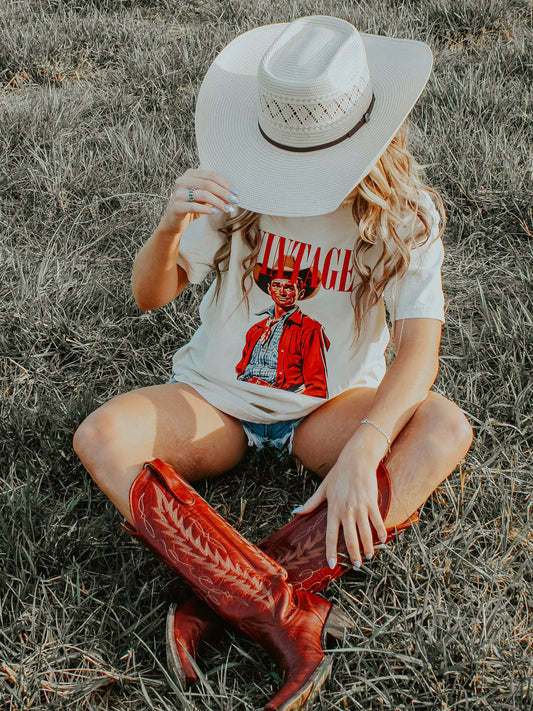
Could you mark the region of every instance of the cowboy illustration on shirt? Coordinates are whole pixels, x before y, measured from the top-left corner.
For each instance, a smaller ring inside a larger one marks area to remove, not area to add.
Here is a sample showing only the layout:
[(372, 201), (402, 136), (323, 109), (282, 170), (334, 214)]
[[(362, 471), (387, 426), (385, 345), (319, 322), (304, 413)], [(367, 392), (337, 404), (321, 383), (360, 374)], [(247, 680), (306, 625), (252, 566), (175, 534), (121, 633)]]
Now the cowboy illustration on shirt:
[(330, 343), (321, 324), (302, 312), (296, 302), (314, 296), (320, 285), (313, 286), (309, 285), (310, 269), (297, 270), (293, 258), (285, 258), (283, 265), (276, 265), (264, 273), (258, 264), (253, 275), (261, 289), (270, 295), (274, 303), (271, 307), (257, 314), (266, 316), (248, 330), (241, 360), (236, 366), (237, 378), (244, 381), (324, 398), (328, 396), (326, 356)]

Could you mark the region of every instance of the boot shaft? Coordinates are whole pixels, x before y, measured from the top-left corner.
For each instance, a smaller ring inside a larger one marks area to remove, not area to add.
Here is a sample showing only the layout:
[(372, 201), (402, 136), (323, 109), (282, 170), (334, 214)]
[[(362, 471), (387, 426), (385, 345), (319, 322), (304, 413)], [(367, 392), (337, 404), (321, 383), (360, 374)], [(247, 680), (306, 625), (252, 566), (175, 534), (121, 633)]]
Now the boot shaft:
[(275, 605), (275, 597), (291, 596), (286, 583), (287, 573), (281, 566), (245, 539), (199, 496), (197, 492), (170, 467), (158, 460), (147, 464), (132, 486), (130, 492), (130, 507), (137, 537), (150, 547), (174, 572), (186, 579), (195, 592), (225, 617), (241, 616), (245, 613), (247, 600), (253, 598), (255, 607), (267, 614)]
[(225, 620), (235, 625), (264, 647), (278, 663), (285, 677), (283, 687), (269, 704), (267, 708), (285, 710), (301, 708), (306, 699), (326, 677), (329, 664), (323, 652), (323, 639), (326, 633), (338, 634), (343, 620), (350, 621), (338, 611), (333, 611), (330, 603), (315, 594), (294, 590), (288, 581), (285, 569), (257, 547), (247, 541), (221, 517), (169, 466), (155, 459), (146, 466), (130, 488), (130, 507), (136, 536), (151, 549), (175, 572), (180, 575), (209, 606)]
[[(329, 568), (326, 557), (327, 502), (325, 501), (309, 514), (295, 516), (286, 524), (261, 542), (259, 546), (287, 570), (290, 582), (296, 590), (302, 589), (311, 592), (318, 592), (324, 589), (330, 581), (338, 578), (352, 567), (348, 553), (342, 530), (340, 531), (337, 550), (339, 563), (332, 569)], [(378, 490), (378, 505), (382, 518), (386, 519), (390, 505), (391, 487), (390, 476), (384, 464), (380, 462), (376, 471)], [(412, 517), (393, 529), (388, 529), (385, 543), (392, 541), (398, 533), (418, 521), (418, 511)], [(381, 543), (375, 528), (371, 525), (374, 546)]]
[(184, 480), (169, 466), (157, 459), (147, 464), (130, 489), (130, 506), (135, 529), (133, 533), (150, 548), (176, 573), (186, 580), (195, 592), (223, 618), (235, 624), (268, 649), (270, 642), (270, 627), (274, 618), (279, 626), (304, 611), (313, 624), (323, 623), (332, 605), (317, 595), (300, 590), (296, 592), (288, 581), (287, 571), (258, 547), (249, 542), (232, 527)]

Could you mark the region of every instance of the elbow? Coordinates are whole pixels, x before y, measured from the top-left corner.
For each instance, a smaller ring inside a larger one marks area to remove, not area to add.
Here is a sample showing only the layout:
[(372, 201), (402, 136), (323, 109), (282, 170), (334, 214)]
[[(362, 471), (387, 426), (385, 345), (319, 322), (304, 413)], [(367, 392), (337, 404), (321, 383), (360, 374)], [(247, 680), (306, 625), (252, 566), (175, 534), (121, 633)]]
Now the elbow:
[(142, 311), (151, 311), (166, 305), (176, 298), (184, 289), (188, 283), (187, 279), (183, 277), (184, 273), (180, 273), (180, 268), (176, 269), (175, 265), (169, 270), (143, 270), (137, 269), (135, 263), (131, 279), (131, 291), (137, 306)]
[(131, 291), (136, 304), (138, 308), (142, 311), (146, 311), (150, 310), (150, 306), (147, 300), (143, 297), (142, 290), (139, 283), (134, 270), (131, 280)]
[(155, 310), (164, 306), (169, 303), (172, 299), (157, 301), (147, 299), (143, 299), (143, 298), (134, 294), (134, 299), (136, 304), (140, 311), (147, 312)]
[(143, 299), (140, 295), (133, 293), (134, 299), (137, 306), (141, 311), (146, 312), (153, 310), (158, 307), (148, 301)]
[(135, 288), (135, 284), (132, 284), (132, 293), (136, 304), (139, 309), (144, 312), (152, 310), (157, 307), (153, 305), (152, 301), (143, 296), (142, 292)]
[(136, 305), (141, 311), (145, 312), (154, 310), (168, 302), (166, 301), (162, 301), (158, 292), (141, 280), (136, 278), (135, 273), (134, 274), (131, 283), (131, 289)]
[(151, 305), (147, 304), (140, 303), (136, 300), (136, 304), (140, 311), (144, 312), (148, 312), (154, 310), (158, 307), (152, 307)]
[(147, 292), (132, 285), (132, 293), (136, 304), (139, 309), (144, 312), (155, 310), (166, 305), (179, 295), (183, 289), (181, 288), (176, 291), (161, 291), (155, 294), (151, 289)]

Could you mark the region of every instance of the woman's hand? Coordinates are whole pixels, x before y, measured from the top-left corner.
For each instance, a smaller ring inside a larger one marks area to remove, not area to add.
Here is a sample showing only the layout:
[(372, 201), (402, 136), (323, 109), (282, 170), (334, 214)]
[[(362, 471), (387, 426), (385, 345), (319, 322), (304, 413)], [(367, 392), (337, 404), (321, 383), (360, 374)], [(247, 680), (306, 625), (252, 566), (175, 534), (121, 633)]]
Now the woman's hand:
[[(155, 231), (137, 254), (133, 268), (132, 281), (132, 290), (138, 306), (143, 310), (151, 310), (163, 306), (178, 296), (188, 284), (188, 277), (184, 269), (178, 264), (179, 249), (181, 237), (193, 214), (209, 214), (215, 212), (230, 213), (232, 204), (238, 202), (235, 191), (227, 180), (216, 173), (195, 169), (190, 169), (176, 180), (168, 206)], [(191, 190), (193, 200), (190, 202)]]
[(363, 553), (368, 560), (374, 553), (372, 530), (370, 524), (372, 523), (380, 540), (386, 539), (387, 533), (378, 505), (378, 493), (376, 469), (384, 453), (383, 442), (374, 439), (374, 433), (369, 429), (359, 427), (342, 451), (336, 463), (331, 469), (315, 492), (297, 513), (303, 515), (315, 509), (323, 500), (327, 499), (328, 507), (326, 542), (326, 557), (331, 568), (336, 565), (339, 530), (342, 526), (347, 549), (352, 565), (360, 567)]
[[(238, 203), (237, 192), (225, 178), (214, 172), (197, 169), (189, 169), (176, 180), (170, 201), (160, 223), (161, 228), (175, 234), (182, 232), (190, 220), (190, 214), (209, 214), (220, 212), (231, 213), (234, 204)], [(193, 201), (190, 200), (191, 190)]]

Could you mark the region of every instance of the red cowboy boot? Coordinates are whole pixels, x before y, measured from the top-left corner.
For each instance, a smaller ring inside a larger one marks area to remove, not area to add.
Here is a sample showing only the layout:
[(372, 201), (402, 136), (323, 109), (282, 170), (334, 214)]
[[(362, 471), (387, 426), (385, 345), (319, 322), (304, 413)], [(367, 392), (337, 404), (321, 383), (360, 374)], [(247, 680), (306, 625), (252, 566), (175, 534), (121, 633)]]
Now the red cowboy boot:
[[(259, 543), (259, 547), (284, 567), (294, 588), (316, 593), (325, 588), (330, 581), (338, 578), (351, 568), (342, 532), (339, 538), (338, 557), (349, 562), (337, 564), (333, 570), (326, 564), (325, 541), (327, 518), (327, 504), (324, 500), (313, 512), (295, 517), (284, 526)], [(198, 598), (193, 597), (181, 606), (171, 605), (167, 617), (167, 664), (184, 686), (198, 681), (193, 662), (201, 643), (215, 639), (221, 634), (223, 627), (219, 618)], [(378, 506), (384, 521), (389, 511), (391, 486), (390, 476), (382, 461), (376, 471), (378, 487)], [(386, 543), (392, 541), (396, 535), (418, 521), (417, 511), (411, 517), (398, 526), (387, 530)], [(376, 532), (372, 526), (374, 545), (381, 544)]]
[(284, 685), (266, 707), (264, 711), (295, 711), (302, 708), (326, 680), (330, 664), (323, 651), (323, 643), (327, 633), (338, 637), (349, 620), (343, 612), (316, 594), (294, 589), (288, 581), (285, 569), (258, 548), (246, 540), (209, 506), (187, 482), (171, 467), (158, 460), (148, 463), (130, 489), (130, 506), (134, 527), (125, 526), (190, 585), (196, 594), (220, 616), (240, 629), (266, 649), (277, 662), (284, 673)]
[[(284, 526), (273, 533), (259, 544), (260, 548), (276, 560), (287, 570), (291, 584), (297, 589), (303, 589), (309, 592), (318, 592), (324, 589), (330, 581), (338, 578), (352, 567), (342, 531), (339, 536), (338, 549), (338, 558), (342, 560), (331, 570), (326, 561), (325, 543), (327, 522), (327, 502), (323, 501), (314, 511), (302, 516), (296, 516)], [(383, 521), (387, 517), (390, 506), (391, 483), (389, 473), (381, 461), (376, 471), (378, 490), (378, 505)], [(397, 527), (387, 529), (387, 536), (384, 543), (388, 543), (395, 539), (396, 535), (418, 521), (418, 511)], [(382, 543), (371, 523), (374, 547)]]

